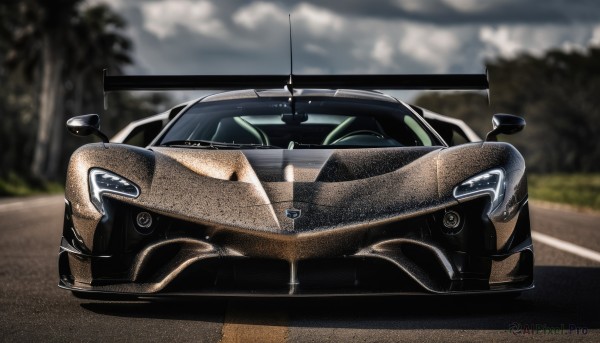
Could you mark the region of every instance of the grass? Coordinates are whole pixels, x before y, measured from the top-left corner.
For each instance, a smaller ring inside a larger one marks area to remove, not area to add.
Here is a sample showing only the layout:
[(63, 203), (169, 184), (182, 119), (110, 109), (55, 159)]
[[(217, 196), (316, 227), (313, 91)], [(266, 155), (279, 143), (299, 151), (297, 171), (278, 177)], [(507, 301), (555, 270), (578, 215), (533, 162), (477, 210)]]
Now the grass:
[(600, 210), (600, 174), (561, 174), (539, 175), (528, 175), (529, 193), (531, 198), (533, 199), (566, 204), (578, 207)]
[(56, 194), (64, 192), (64, 188), (60, 183), (52, 182), (46, 182), (27, 179), (11, 172), (7, 177), (0, 178), (0, 196), (26, 196), (44, 194)]

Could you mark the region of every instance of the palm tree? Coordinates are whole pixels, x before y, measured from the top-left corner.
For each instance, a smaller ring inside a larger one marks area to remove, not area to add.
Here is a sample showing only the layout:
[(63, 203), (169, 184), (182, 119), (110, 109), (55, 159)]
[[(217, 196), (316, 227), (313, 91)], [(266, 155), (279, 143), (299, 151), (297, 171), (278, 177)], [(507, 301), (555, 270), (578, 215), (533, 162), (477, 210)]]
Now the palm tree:
[[(133, 45), (130, 40), (121, 33), (126, 25), (123, 18), (118, 15), (105, 5), (97, 5), (84, 9), (72, 22), (72, 34), (68, 35), (71, 53), (66, 56), (66, 63), (71, 67), (65, 70), (64, 79), (71, 85), (70, 90), (65, 98), (71, 98), (69, 112), (73, 114), (81, 114), (85, 100), (89, 103), (102, 98), (100, 90), (102, 86), (101, 72), (103, 68), (109, 68), (112, 73), (120, 73), (123, 65), (133, 63), (130, 54)], [(55, 174), (60, 166), (60, 158), (63, 146), (63, 134), (56, 134), (52, 136), (50, 147), (50, 155), (57, 157), (48, 160), (48, 173)], [(65, 118), (61, 116), (57, 121), (58, 130), (62, 132)]]
[(24, 2), (34, 7), (40, 12), (36, 24), (41, 34), (41, 61), (42, 65), (41, 86), (39, 101), (39, 119), (36, 144), (34, 150), (32, 165), (32, 175), (42, 179), (55, 177), (57, 171), (55, 162), (59, 157), (55, 149), (49, 149), (52, 135), (62, 136), (62, 116), (64, 105), (64, 94), (63, 79), (65, 64), (65, 58), (68, 52), (64, 43), (69, 41), (71, 31), (73, 18), (77, 17), (77, 11), (81, 0), (56, 0), (52, 1), (38, 0), (32, 0)]
[(83, 81), (87, 77), (92, 77), (90, 73), (98, 69), (96, 80), (100, 77), (100, 66), (113, 66), (117, 71), (119, 66), (132, 62), (128, 54), (132, 45), (120, 32), (126, 23), (106, 6), (96, 6), (81, 10), (82, 0), (26, 0), (19, 3), (10, 5), (17, 15), (10, 29), (0, 32), (11, 31), (10, 46), (5, 63), (12, 71), (30, 75), (29, 79), (34, 85), (38, 76), (40, 85), (38, 100), (38, 126), (30, 174), (40, 179), (54, 179), (57, 174), (61, 157), (66, 89), (65, 85), (70, 82), (81, 95), (76, 95), (79, 109), (83, 98)]
[(131, 41), (121, 33), (125, 26), (125, 21), (108, 7), (103, 4), (86, 9), (81, 15), (77, 30), (79, 47), (72, 56), (73, 58), (71, 62), (77, 72), (73, 76), (75, 106), (73, 107), (74, 113), (80, 113), (85, 91), (93, 90), (92, 95), (99, 95), (98, 88), (85, 87), (84, 80), (95, 80), (100, 85), (100, 77), (102, 69), (107, 68), (113, 73), (121, 73), (123, 65), (131, 64), (132, 60), (130, 56), (132, 45)]

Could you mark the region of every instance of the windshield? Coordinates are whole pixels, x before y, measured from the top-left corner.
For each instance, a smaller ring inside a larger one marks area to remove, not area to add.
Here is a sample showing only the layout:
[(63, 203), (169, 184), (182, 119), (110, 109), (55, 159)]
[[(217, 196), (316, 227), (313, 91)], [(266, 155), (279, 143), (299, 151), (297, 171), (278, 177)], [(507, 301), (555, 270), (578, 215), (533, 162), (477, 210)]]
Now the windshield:
[(422, 146), (441, 145), (439, 141), (414, 115), (411, 111), (399, 103), (354, 99), (315, 97), (294, 98), (293, 102), (285, 97), (229, 100), (195, 104), (172, 124), (159, 140), (157, 145), (221, 148), (274, 148), (291, 149), (314, 148), (348, 148)]

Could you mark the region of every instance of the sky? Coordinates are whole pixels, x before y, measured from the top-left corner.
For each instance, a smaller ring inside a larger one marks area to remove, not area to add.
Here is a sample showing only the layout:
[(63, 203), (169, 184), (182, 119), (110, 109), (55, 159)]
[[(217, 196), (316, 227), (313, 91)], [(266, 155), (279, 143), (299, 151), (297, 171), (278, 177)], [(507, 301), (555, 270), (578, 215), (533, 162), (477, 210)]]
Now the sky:
[(278, 1), (213, 0), (88, 0), (87, 4), (108, 3), (130, 23), (127, 32), (135, 44), (135, 65), (126, 72), (133, 74), (289, 74), (289, 45), (288, 12), (292, 20), (295, 74), (399, 73), (483, 73), (485, 59), (502, 57), (509, 58), (524, 52), (539, 55), (550, 49), (584, 50), (590, 45), (600, 46), (600, 1), (594, 0), (333, 0)]

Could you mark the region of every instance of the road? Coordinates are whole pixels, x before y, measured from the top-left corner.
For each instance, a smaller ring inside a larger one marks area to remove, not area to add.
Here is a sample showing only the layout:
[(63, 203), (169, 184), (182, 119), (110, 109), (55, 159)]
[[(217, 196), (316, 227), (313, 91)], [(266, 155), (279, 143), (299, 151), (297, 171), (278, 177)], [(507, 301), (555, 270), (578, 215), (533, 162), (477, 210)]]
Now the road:
[[(600, 215), (534, 205), (531, 210), (532, 227), (535, 232), (569, 243), (579, 249), (572, 252), (565, 251), (561, 245), (551, 246), (534, 238), (536, 257), (535, 279), (537, 288), (513, 300), (478, 297), (408, 297), (353, 299), (262, 299), (213, 299), (194, 301), (124, 302), (102, 302), (77, 299), (57, 287), (57, 255), (62, 223), (63, 200), (61, 196), (0, 200), (0, 341), (63, 341), (232, 342), (240, 341), (273, 342), (339, 342), (460, 341), (600, 341), (600, 262), (593, 258), (600, 250)], [(581, 251), (592, 253), (581, 258)]]

